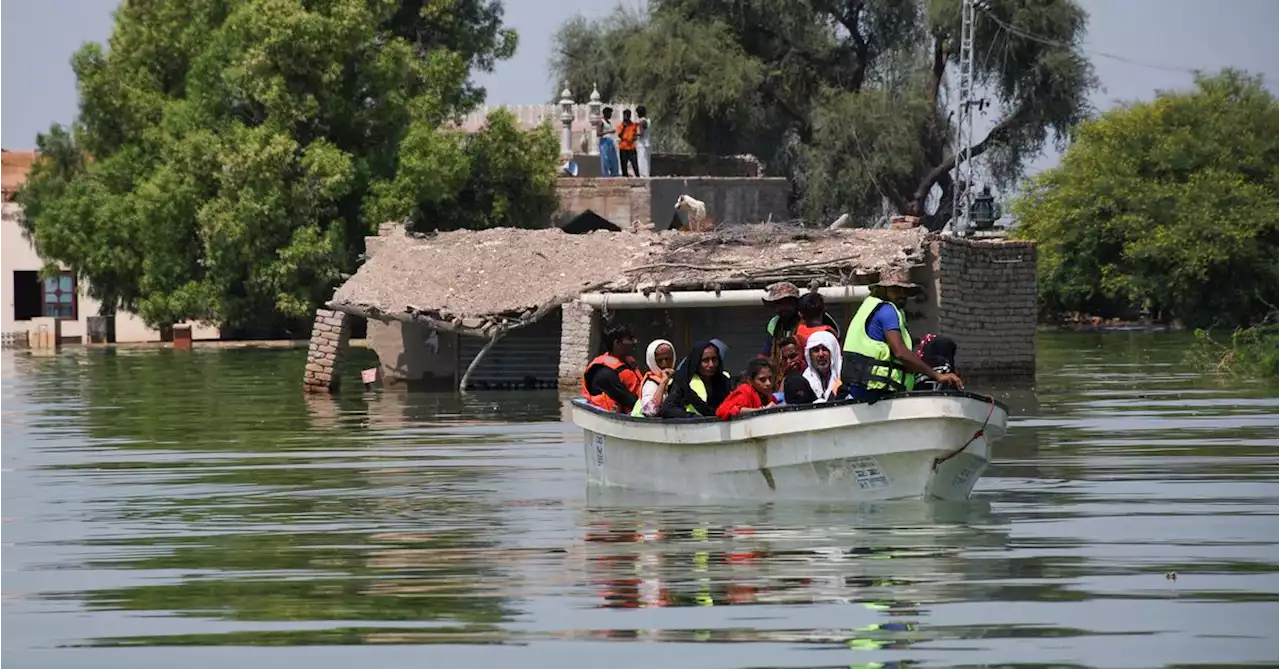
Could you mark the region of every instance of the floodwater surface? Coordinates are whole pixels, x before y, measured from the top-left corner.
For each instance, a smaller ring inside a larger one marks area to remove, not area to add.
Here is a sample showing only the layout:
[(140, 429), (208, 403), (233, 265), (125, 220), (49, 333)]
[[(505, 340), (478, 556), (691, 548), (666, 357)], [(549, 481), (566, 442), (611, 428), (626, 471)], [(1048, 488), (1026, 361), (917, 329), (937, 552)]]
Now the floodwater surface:
[(349, 389), (337, 398), (302, 396), (303, 351), (151, 351), (65, 350), (53, 356), (3, 353), (3, 662), (12, 667), (479, 667), (804, 667), (1079, 666), (1102, 667), (1277, 666), (1277, 392), (1275, 383), (1227, 382), (1200, 374), (1182, 364), (1183, 335), (1119, 333), (1104, 335), (1041, 335), (1036, 389), (987, 388), (1011, 408), (1010, 435), (995, 445), (996, 458), (968, 503), (903, 502), (865, 505), (706, 503), (587, 488), (580, 431), (564, 421), (563, 399), (551, 390), (450, 396)]

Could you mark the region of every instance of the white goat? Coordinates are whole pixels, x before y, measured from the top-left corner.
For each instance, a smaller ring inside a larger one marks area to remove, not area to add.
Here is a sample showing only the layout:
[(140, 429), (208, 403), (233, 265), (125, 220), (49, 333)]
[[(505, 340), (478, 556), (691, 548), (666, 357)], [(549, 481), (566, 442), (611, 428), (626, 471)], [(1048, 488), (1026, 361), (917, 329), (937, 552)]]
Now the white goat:
[(688, 219), (688, 231), (702, 231), (707, 217), (706, 207), (705, 203), (686, 194), (682, 194), (678, 199), (675, 205), (675, 210), (686, 212)]

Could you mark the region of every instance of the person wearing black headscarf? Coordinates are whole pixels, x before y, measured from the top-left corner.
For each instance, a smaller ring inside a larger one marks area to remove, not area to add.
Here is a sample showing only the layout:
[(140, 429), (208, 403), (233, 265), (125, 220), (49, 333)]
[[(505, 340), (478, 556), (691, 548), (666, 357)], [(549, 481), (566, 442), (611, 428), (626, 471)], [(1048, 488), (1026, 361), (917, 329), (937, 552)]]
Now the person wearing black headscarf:
[[(663, 404), (661, 414), (663, 418), (680, 418), (700, 416), (715, 417), (716, 410), (731, 391), (730, 380), (724, 373), (720, 350), (712, 341), (699, 341), (693, 346), (684, 362), (678, 369)], [(698, 387), (705, 391), (705, 398), (697, 392)]]
[[(930, 333), (923, 338), (918, 348), (917, 355), (928, 365), (940, 374), (955, 373), (956, 342), (951, 338)], [(919, 391), (952, 389), (950, 385), (937, 383), (921, 374), (917, 374), (915, 389)]]
[(791, 374), (786, 376), (783, 385), (784, 404), (789, 405), (801, 405), (812, 404), (817, 400), (817, 396), (808, 380), (802, 374)]

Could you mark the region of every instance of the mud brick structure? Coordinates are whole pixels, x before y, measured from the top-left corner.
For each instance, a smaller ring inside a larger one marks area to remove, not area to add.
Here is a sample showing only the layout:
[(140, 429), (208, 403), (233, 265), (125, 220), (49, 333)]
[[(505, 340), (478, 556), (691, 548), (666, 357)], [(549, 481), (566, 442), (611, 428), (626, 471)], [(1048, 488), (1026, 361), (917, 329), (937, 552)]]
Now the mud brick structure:
[(348, 318), (345, 313), (328, 309), (317, 309), (303, 380), (304, 390), (314, 393), (335, 392), (340, 388), (342, 361), (348, 344), (349, 334)]

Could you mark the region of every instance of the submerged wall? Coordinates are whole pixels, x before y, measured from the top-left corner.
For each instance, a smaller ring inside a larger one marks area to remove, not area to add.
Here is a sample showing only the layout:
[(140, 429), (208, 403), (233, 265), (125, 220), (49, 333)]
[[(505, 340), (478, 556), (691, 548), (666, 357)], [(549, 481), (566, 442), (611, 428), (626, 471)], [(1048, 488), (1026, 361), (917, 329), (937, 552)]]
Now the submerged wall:
[(957, 365), (962, 374), (995, 375), (1034, 378), (1036, 362), (1035, 342), (1037, 307), (1036, 277), (1037, 251), (1034, 242), (1005, 240), (976, 240), (940, 236), (930, 244), (929, 306), (936, 318), (936, 331), (955, 339), (958, 345)]
[(430, 390), (456, 389), (459, 377), (458, 360), (459, 336), (453, 333), (437, 332), (418, 324), (395, 321), (385, 322), (370, 320), (366, 337), (368, 344), (379, 357), (381, 381), (388, 387), (403, 385), (408, 388)]

